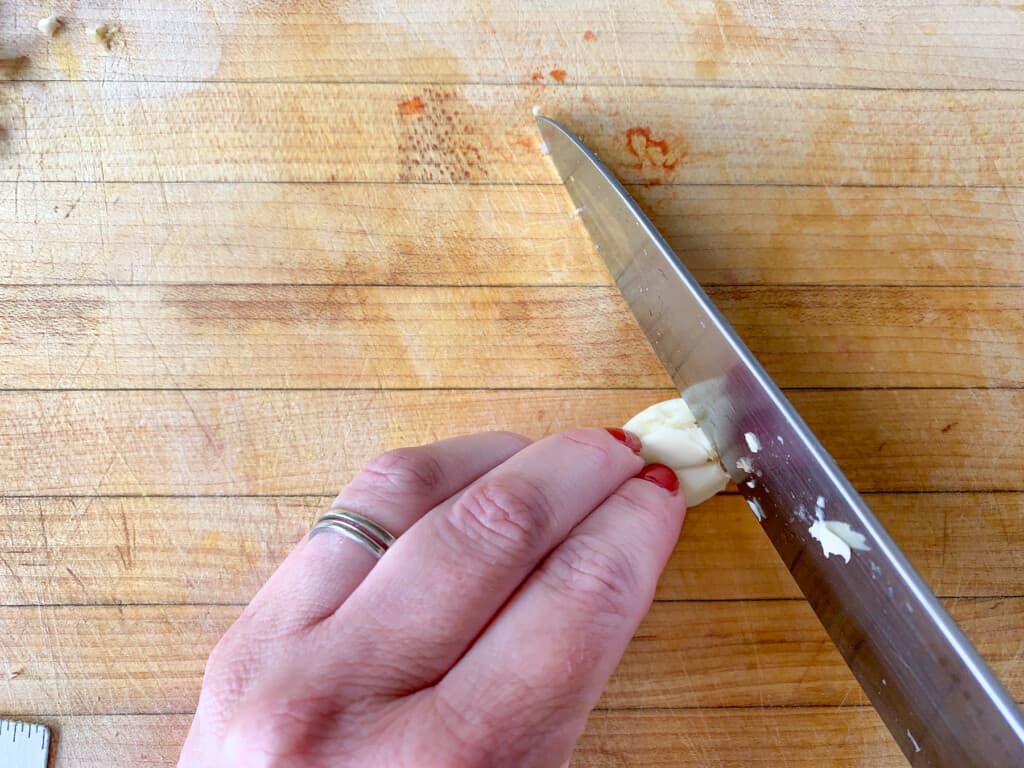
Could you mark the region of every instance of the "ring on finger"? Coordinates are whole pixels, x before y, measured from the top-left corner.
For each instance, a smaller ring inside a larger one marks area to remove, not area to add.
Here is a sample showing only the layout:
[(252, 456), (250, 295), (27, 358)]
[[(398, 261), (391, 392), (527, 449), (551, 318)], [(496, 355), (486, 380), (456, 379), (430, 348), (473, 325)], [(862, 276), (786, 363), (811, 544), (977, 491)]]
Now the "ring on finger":
[(334, 508), (321, 515), (310, 531), (309, 537), (311, 538), (325, 531), (332, 531), (340, 534), (361, 545), (379, 560), (397, 538), (380, 524), (368, 517), (345, 509)]

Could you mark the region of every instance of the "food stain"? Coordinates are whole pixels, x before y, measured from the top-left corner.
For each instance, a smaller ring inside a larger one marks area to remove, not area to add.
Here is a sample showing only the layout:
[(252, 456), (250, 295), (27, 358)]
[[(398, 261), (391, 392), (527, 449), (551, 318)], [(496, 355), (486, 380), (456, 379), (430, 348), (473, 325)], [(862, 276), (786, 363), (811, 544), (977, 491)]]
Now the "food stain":
[(415, 97), (399, 103), (398, 108), (400, 114), (406, 116), (413, 116), (423, 114), (425, 105), (421, 97), (415, 95)]
[(646, 166), (662, 169), (668, 172), (674, 171), (678, 165), (688, 154), (688, 148), (684, 146), (672, 150), (667, 140), (653, 138), (649, 126), (635, 126), (625, 131), (625, 142), (627, 151), (638, 161), (633, 167), (639, 171)]
[(419, 119), (400, 121), (401, 132), (397, 149), (402, 168), (399, 172), (399, 180), (438, 183), (464, 182), (480, 174), (478, 168), (483, 165), (481, 141), (474, 128), (475, 121), (466, 113), (464, 101), (452, 90), (441, 87), (429, 87), (424, 90), (420, 103)]
[(769, 41), (757, 29), (737, 14), (731, 3), (726, 0), (715, 0), (713, 9), (708, 13), (699, 14), (694, 27), (697, 37), (695, 41), (700, 57), (696, 62), (696, 73), (700, 80), (714, 80), (718, 78), (720, 64), (726, 59), (748, 50), (759, 50)]
[(534, 71), (531, 75), (531, 80), (536, 83), (542, 81), (544, 76), (540, 71)]
[(562, 69), (552, 69), (549, 74), (555, 81), (559, 83), (563, 83), (567, 76), (567, 72)]
[(596, 41), (597, 37), (593, 31), (588, 29), (584, 32), (583, 37), (584, 42), (592, 42)]

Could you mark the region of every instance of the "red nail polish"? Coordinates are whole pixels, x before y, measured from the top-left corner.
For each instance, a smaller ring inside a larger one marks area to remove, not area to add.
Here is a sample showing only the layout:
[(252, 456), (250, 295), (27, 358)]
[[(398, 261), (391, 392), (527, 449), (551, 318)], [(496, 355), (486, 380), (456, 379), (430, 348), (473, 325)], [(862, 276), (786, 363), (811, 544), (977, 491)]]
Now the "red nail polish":
[(662, 464), (651, 464), (644, 467), (637, 477), (646, 480), (655, 484), (666, 490), (674, 496), (679, 488), (679, 481), (675, 472), (669, 467)]
[(619, 428), (606, 428), (607, 432), (620, 442), (628, 446), (634, 453), (639, 454), (642, 449), (642, 444), (640, 438), (633, 433)]

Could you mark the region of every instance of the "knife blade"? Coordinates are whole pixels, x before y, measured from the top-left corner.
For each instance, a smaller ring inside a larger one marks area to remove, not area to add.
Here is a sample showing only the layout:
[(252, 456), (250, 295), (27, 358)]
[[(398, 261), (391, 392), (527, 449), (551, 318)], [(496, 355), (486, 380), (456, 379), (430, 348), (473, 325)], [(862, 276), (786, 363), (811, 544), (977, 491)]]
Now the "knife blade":
[(633, 314), (801, 590), (912, 766), (940, 768), (1019, 768), (1024, 765), (1024, 714), (777, 386), (622, 185), (583, 142), (556, 121), (539, 114), (535, 116), (544, 143), (580, 217)]

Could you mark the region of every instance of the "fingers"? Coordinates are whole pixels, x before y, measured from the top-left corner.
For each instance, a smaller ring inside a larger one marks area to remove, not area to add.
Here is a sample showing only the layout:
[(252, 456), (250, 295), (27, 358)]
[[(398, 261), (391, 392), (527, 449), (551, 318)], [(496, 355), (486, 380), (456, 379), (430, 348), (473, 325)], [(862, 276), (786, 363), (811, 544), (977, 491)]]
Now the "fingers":
[[(468, 652), (433, 691), (439, 727), (471, 730), (495, 764), (512, 758), (502, 751), (527, 743), (538, 754), (568, 756), (602, 690), (653, 599), (656, 584), (677, 539), (685, 510), (682, 499), (667, 492), (655, 483), (672, 484), (666, 476), (647, 472), (652, 482), (631, 479), (578, 526), (532, 575)], [(520, 755), (514, 764), (533, 764)], [(489, 734), (481, 744), (480, 733)], [(452, 717), (453, 712), (472, 713)]]
[(350, 657), (357, 657), (378, 692), (414, 690), (440, 679), (538, 563), (569, 534), (574, 527), (643, 465), (634, 437), (597, 429), (582, 429), (559, 434), (534, 443), (467, 488), (461, 496), (433, 510), (396, 543), (381, 562), (331, 619), (318, 628)]
[[(421, 447), (401, 449), (384, 454), (365, 467), (340, 494), (332, 505), (370, 517), (398, 536), (410, 528), (421, 516), (524, 448), (531, 441), (519, 435), (495, 432), (454, 438)], [(265, 635), (272, 625), (273, 631), (286, 633), (312, 624), (333, 613), (376, 564), (375, 558), (358, 544), (340, 535), (327, 531), (302, 541), (279, 568), (252, 602), (246, 612), (249, 618), (260, 616)]]

